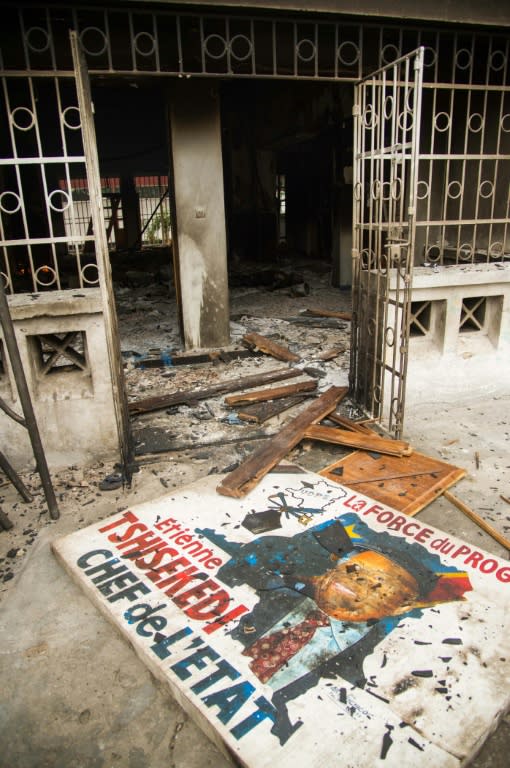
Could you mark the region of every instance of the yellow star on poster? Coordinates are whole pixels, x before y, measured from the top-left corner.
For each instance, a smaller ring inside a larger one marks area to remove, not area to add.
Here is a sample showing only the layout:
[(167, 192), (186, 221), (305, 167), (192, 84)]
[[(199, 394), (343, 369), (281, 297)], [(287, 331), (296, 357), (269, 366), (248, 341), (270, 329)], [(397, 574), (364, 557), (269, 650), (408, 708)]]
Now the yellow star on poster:
[(355, 527), (355, 523), (352, 524), (347, 526), (343, 526), (350, 539), (360, 539), (363, 537), (362, 536), (356, 533), (354, 529)]

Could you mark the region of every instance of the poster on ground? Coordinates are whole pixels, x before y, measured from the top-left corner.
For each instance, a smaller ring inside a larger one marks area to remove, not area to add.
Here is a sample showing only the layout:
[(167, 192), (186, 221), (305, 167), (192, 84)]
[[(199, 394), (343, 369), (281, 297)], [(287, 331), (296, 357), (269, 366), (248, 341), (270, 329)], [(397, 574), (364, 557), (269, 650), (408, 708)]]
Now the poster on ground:
[(476, 752), (510, 704), (510, 564), (475, 547), (311, 472), (278, 468), (241, 501), (216, 494), (217, 477), (210, 477), (156, 500), (121, 511), (111, 517), (54, 542), (53, 551), (79, 585), (118, 628), (155, 675), (166, 682), (177, 700), (223, 751), (250, 768), (293, 768), (297, 764), (321, 765), (333, 759), (346, 767), (406, 765), (446, 768), (463, 765)]

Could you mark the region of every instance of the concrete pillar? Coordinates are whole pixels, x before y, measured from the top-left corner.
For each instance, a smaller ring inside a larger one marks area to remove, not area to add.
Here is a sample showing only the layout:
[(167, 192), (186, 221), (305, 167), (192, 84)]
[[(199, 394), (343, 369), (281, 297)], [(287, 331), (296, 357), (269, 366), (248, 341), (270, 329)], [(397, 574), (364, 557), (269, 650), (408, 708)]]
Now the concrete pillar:
[(219, 95), (218, 85), (210, 81), (187, 80), (174, 82), (170, 96), (170, 122), (174, 215), (173, 221), (175, 270), (185, 348), (190, 349), (219, 347), (229, 343), (229, 318), (227, 256)]

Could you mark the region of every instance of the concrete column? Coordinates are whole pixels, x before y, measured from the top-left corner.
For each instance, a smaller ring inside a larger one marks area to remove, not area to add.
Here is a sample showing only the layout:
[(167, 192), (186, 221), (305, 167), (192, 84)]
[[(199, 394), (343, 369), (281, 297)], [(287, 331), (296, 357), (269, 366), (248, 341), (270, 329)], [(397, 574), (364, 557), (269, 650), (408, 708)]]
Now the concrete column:
[(217, 84), (210, 81), (187, 80), (174, 82), (170, 96), (170, 127), (172, 162), (174, 217), (173, 221), (175, 270), (180, 307), (185, 348), (190, 349), (219, 347), (229, 343), (229, 318), (227, 256), (219, 93)]

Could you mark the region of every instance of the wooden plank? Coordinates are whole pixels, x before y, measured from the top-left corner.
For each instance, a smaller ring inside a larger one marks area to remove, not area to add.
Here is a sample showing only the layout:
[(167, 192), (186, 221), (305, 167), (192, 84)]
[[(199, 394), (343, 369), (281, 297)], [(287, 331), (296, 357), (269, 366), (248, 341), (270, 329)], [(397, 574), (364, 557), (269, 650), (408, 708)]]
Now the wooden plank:
[(323, 469), (320, 474), (345, 486), (369, 496), (379, 502), (412, 516), (436, 499), (446, 488), (450, 487), (467, 474), (465, 470), (413, 450), (412, 455), (403, 457), (381, 456), (377, 457), (363, 451), (357, 451)]
[(337, 406), (338, 402), (348, 394), (348, 387), (338, 387), (332, 386), (285, 426), (271, 441), (253, 454), (235, 470), (226, 476), (217, 488), (218, 493), (236, 498), (240, 498), (244, 496), (293, 448), (299, 443), (308, 427), (321, 419)]
[(348, 321), (352, 321), (352, 315), (350, 312), (336, 311), (309, 308), (303, 311), (302, 315), (314, 317), (336, 318)]
[(145, 413), (173, 406), (194, 402), (243, 389), (247, 389), (282, 380), (302, 375), (300, 370), (289, 368), (268, 371), (264, 373), (225, 381), (201, 390), (183, 390), (176, 392), (152, 397), (130, 403), (129, 410), (131, 414)]
[(314, 391), (317, 387), (317, 380), (310, 379), (293, 384), (270, 389), (258, 390), (253, 392), (236, 395), (226, 396), (225, 403), (232, 406), (273, 400), (286, 397), (297, 394), (301, 392), (309, 392)]
[(375, 433), (368, 427), (363, 423), (355, 422), (343, 416), (335, 411), (328, 415), (328, 418), (346, 429), (352, 431), (363, 434), (367, 434), (374, 435)]
[(332, 348), (325, 350), (317, 355), (316, 358), (318, 360), (325, 361), (323, 362), (329, 361), (337, 357), (346, 351), (344, 347), (335, 347), (337, 348)]
[(297, 396), (284, 398), (273, 401), (258, 403), (246, 406), (237, 411), (238, 418), (247, 422), (260, 424), (289, 409), (300, 403), (305, 399), (306, 395), (295, 395)]
[(365, 434), (329, 427), (313, 425), (308, 428), (303, 436), (307, 438), (321, 441), (389, 455), (400, 456), (408, 455), (413, 451), (407, 442), (383, 438), (373, 434)]
[(446, 490), (443, 493), (444, 498), (451, 502), (453, 504), (468, 517), (493, 538), (503, 547), (510, 551), (510, 540), (506, 539), (503, 535), (476, 513), (462, 501), (453, 494)]
[(290, 362), (296, 362), (300, 360), (299, 356), (293, 353), (287, 348), (257, 333), (244, 334), (242, 341), (249, 346), (260, 350), (279, 360)]

